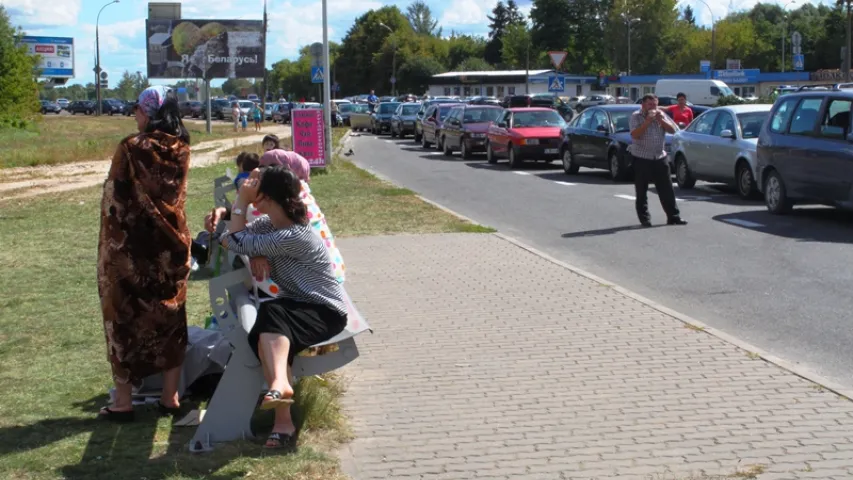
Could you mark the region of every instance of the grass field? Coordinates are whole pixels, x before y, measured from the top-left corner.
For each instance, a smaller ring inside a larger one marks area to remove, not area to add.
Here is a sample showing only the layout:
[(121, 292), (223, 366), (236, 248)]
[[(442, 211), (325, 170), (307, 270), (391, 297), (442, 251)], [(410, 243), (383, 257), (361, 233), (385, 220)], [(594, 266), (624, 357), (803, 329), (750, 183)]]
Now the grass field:
[[(81, 161), (106, 160), (113, 154), (120, 139), (136, 131), (135, 117), (113, 116), (98, 117), (81, 115), (71, 116), (44, 116), (37, 130), (0, 130), (0, 168), (22, 167), (42, 165), (54, 165)], [(203, 124), (187, 121), (186, 126), (190, 131), (192, 144), (225, 138), (252, 135), (252, 133), (233, 132), (231, 125), (214, 123), (213, 135), (208, 135)]]
[[(195, 429), (175, 427), (151, 413), (140, 413), (135, 424), (116, 426), (95, 421), (96, 410), (106, 403), (110, 382), (95, 275), (100, 189), (94, 188), (38, 197), (26, 201), (0, 201), (0, 264), (4, 265), (0, 283), (0, 479), (72, 479), (223, 480), (249, 477), (302, 480), (334, 480), (342, 478), (335, 458), (329, 452), (349, 436), (338, 402), (343, 386), (333, 377), (322, 381), (315, 379), (300, 384), (297, 402), (301, 427), (300, 446), (294, 454), (268, 453), (256, 442), (236, 442), (218, 448), (212, 455), (190, 455), (185, 448)], [(412, 192), (386, 184), (346, 162), (339, 162), (325, 174), (312, 178), (312, 190), (337, 236), (415, 232), (489, 231), (465, 222), (418, 200)], [(192, 232), (201, 231), (204, 214), (211, 208), (213, 179), (224, 172), (224, 164), (191, 170), (187, 209)], [(187, 305), (190, 324), (201, 325), (209, 309), (206, 283), (201, 277), (190, 282)], [(272, 427), (270, 415), (257, 415), (256, 430), (262, 436)]]

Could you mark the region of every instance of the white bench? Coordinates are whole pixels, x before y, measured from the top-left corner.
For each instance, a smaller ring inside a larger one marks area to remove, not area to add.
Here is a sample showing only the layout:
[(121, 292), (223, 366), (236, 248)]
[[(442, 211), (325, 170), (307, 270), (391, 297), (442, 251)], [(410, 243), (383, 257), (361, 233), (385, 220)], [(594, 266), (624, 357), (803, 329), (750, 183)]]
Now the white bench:
[[(246, 265), (247, 259), (227, 252), (227, 259), (222, 266), (222, 274), (209, 280), (210, 305), (221, 331), (234, 348), (225, 371), (208, 405), (207, 411), (189, 444), (190, 452), (206, 452), (212, 450), (214, 444), (239, 439), (253, 438), (250, 423), (265, 383), (260, 363), (248, 343), (248, 333), (256, 321), (257, 313), (257, 286)], [(340, 368), (356, 359), (359, 355), (354, 336), (371, 329), (358, 312), (344, 290), (348, 311), (348, 322), (346, 327), (339, 335), (314, 347), (337, 344), (337, 350), (313, 356), (297, 356), (291, 366), (294, 378), (323, 374)], [(214, 193), (217, 207), (230, 205), (225, 194), (234, 190), (233, 182), (227, 177), (217, 178)], [(211, 239), (211, 260), (215, 260), (219, 254), (218, 241)], [(250, 293), (253, 289), (255, 293), (255, 299)]]

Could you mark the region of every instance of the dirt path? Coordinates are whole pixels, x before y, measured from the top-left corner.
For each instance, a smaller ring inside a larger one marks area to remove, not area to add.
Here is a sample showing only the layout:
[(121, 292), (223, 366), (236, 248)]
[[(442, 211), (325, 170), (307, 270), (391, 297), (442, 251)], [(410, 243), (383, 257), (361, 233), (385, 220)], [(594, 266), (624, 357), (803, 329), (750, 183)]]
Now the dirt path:
[[(0, 201), (31, 197), (48, 193), (67, 191), (93, 186), (102, 183), (109, 169), (110, 160), (101, 160), (60, 165), (0, 169)], [(266, 125), (262, 133), (244, 137), (204, 142), (192, 147), (191, 168), (211, 165), (220, 162), (219, 153), (239, 145), (259, 143), (266, 134), (274, 134), (283, 139), (290, 136), (290, 126), (277, 124), (273, 126)]]

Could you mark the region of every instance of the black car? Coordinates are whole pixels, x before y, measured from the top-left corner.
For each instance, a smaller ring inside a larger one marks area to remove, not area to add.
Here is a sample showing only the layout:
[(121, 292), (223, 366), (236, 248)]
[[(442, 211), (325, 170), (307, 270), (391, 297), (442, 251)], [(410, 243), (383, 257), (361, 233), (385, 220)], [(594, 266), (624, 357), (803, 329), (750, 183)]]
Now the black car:
[(400, 104), (399, 102), (382, 102), (377, 106), (376, 111), (372, 114), (371, 129), (374, 134), (378, 135), (391, 130), (391, 119)]
[(540, 107), (551, 108), (557, 111), (567, 122), (572, 120), (575, 116), (575, 110), (561, 99), (555, 95), (549, 94), (535, 94), (533, 95), (514, 95), (505, 97), (501, 105), (505, 108), (534, 107)]
[(443, 104), (462, 103), (461, 101), (454, 99), (433, 99), (422, 102), (419, 110), (416, 115), (414, 137), (415, 143), (421, 143), (423, 132), (423, 119), (427, 109), (431, 106), (437, 104)]
[(412, 102), (413, 103), (404, 103), (400, 104), (391, 119), (391, 134), (392, 138), (399, 136), (400, 138), (404, 138), (408, 134), (414, 134), (415, 130), (415, 124), (417, 117), (417, 113), (420, 108), (420, 104)]
[(138, 102), (136, 101), (132, 101), (128, 102), (125, 102), (125, 104), (123, 114), (126, 116), (130, 116), (134, 115), (135, 111), (135, 106), (136, 106)]
[(91, 115), (97, 112), (97, 105), (95, 102), (86, 100), (87, 101), (77, 101), (73, 102), (69, 105), (68, 110), (73, 116), (79, 113), (87, 115)]
[[(666, 114), (672, 119), (672, 113), (668, 109), (668, 107), (678, 104), (677, 98), (670, 96), (662, 96), (657, 98), (659, 107), (665, 107)], [(712, 108), (712, 107), (694, 105), (688, 101), (687, 106), (692, 110), (694, 119), (706, 111)], [(642, 104), (642, 98), (634, 102), (639, 105)], [(687, 126), (687, 125), (682, 126), (678, 125), (683, 128)]]
[[(576, 174), (581, 167), (609, 170), (611, 179), (618, 181), (626, 180), (632, 177), (632, 168), (626, 148), (633, 142), (630, 133), (630, 120), (633, 113), (640, 109), (640, 105), (632, 104), (624, 105), (612, 104), (589, 107), (576, 117), (563, 131), (561, 153), (563, 168), (567, 174)], [(665, 148), (669, 153), (673, 135), (666, 134)]]
[(467, 104), (474, 105), (489, 105), (500, 106), (502, 101), (494, 97), (482, 96), (475, 96), (468, 100)]
[(766, 207), (771, 214), (788, 214), (795, 204), (823, 204), (853, 210), (853, 135), (851, 131), (851, 115), (853, 111), (853, 91), (840, 89), (826, 90), (813, 89), (785, 95), (777, 99), (768, 119), (762, 127), (757, 143), (757, 186), (764, 195)]
[(108, 99), (106, 100), (102, 100), (101, 104), (102, 106), (102, 114), (112, 116), (117, 114), (120, 115), (124, 113), (124, 105), (120, 102), (116, 100)]
[[(210, 115), (212, 119), (225, 120), (225, 111), (231, 109), (231, 104), (228, 100), (222, 99), (211, 100), (211, 115)], [(207, 111), (207, 106), (204, 102), (201, 108), (201, 117), (206, 120), (208, 116)]]
[(57, 114), (57, 115), (61, 113), (62, 109), (59, 105), (53, 102), (45, 100), (41, 100), (41, 114), (53, 113)]

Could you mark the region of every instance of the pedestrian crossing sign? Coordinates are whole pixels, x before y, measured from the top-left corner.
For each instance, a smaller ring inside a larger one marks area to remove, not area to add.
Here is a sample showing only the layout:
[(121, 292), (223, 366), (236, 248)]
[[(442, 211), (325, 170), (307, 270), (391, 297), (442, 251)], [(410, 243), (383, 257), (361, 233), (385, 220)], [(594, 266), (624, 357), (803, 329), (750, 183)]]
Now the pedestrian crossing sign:
[(316, 84), (320, 84), (324, 83), (324, 76), (323, 67), (317, 66), (311, 66), (311, 82)]
[(565, 92), (565, 78), (558, 76), (548, 76), (548, 86), (549, 84), (548, 91), (551, 92)]
[(804, 69), (804, 56), (801, 54), (795, 54), (793, 60), (793, 66), (794, 70), (799, 71), (805, 70)]

